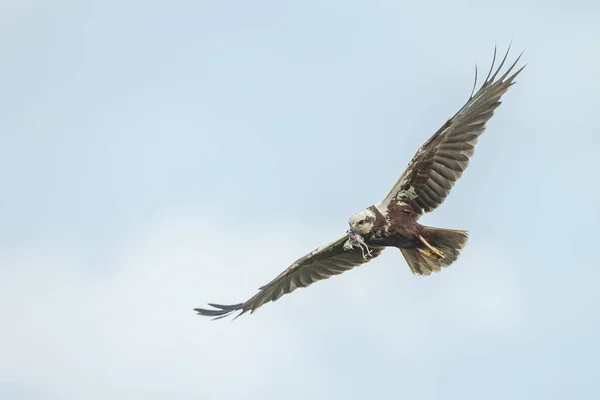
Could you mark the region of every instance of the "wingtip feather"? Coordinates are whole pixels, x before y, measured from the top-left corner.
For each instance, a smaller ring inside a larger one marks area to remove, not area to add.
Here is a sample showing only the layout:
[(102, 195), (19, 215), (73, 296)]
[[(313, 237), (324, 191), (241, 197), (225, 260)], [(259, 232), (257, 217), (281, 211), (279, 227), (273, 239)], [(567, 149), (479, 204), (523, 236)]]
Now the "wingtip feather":
[(234, 320), (245, 312), (243, 309), (244, 304), (242, 303), (231, 305), (224, 305), (212, 303), (207, 304), (216, 309), (193, 308), (199, 315), (213, 317), (212, 319), (215, 320), (221, 319), (228, 316), (237, 311), (242, 311), (234, 319)]

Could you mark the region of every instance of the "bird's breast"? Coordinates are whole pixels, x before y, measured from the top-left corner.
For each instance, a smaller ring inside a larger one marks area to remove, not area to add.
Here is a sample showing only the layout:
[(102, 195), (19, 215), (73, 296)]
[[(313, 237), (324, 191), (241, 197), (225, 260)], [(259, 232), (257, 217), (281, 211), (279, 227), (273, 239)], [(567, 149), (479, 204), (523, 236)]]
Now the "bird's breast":
[(411, 248), (417, 246), (417, 239), (412, 235), (405, 235), (397, 233), (392, 234), (388, 234), (383, 231), (381, 233), (375, 232), (370, 237), (366, 237), (367, 244), (374, 245), (389, 247), (406, 248)]

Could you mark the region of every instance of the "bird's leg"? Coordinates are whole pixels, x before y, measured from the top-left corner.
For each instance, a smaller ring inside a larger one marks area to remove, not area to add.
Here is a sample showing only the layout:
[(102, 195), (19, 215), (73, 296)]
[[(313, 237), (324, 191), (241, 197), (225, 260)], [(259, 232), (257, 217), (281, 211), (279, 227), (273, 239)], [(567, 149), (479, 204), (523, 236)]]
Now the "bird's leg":
[(433, 259), (439, 261), (443, 260), (446, 257), (442, 254), (440, 257), (438, 254), (434, 254), (431, 250), (427, 249), (418, 248), (415, 250), (417, 250), (423, 255), (428, 258)]
[(441, 260), (445, 258), (444, 254), (439, 250), (426, 241), (423, 236), (420, 235), (418, 236), (422, 243), (426, 245), (429, 250), (418, 249), (421, 253), (428, 257)]

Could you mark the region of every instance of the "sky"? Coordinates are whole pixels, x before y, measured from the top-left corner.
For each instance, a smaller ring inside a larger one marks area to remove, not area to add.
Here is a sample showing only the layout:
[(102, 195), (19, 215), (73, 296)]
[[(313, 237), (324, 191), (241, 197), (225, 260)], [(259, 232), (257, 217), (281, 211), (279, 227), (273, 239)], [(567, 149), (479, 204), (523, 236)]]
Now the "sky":
[[(595, 175), (600, 142), (596, 121), (600, 99), (600, 3), (589, 1), (351, 1), (79, 1), (0, 0), (0, 315), (0, 399), (314, 399), (530, 399), (599, 398), (600, 316), (598, 237), (600, 193)], [(470, 240), (457, 263), (430, 277), (413, 276), (398, 250), (390, 249), (370, 263), (286, 296), (236, 320), (211, 321), (192, 312), (208, 302), (236, 303), (247, 299), (296, 259), (347, 230), (348, 216), (382, 199), (420, 145), (463, 105), (471, 91), (476, 63), (482, 72), (490, 65), (495, 44), (502, 53), (512, 41), (511, 60), (523, 50), (526, 67), (506, 95), (479, 142), (470, 165), (442, 206), (422, 219), (427, 225), (470, 230)]]

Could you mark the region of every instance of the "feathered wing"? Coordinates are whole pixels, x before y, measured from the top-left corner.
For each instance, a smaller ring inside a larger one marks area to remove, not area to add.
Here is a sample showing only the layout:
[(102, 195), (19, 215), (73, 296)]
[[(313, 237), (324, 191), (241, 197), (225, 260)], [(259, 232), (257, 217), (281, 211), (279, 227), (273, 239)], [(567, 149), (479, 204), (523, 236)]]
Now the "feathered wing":
[(371, 257), (364, 259), (360, 248), (345, 250), (342, 246), (349, 236), (345, 235), (336, 240), (309, 253), (296, 261), (269, 283), (259, 288), (259, 292), (246, 302), (232, 305), (208, 304), (215, 309), (195, 308), (199, 315), (211, 316), (217, 319), (227, 316), (236, 311), (240, 311), (239, 316), (249, 311), (252, 312), (266, 303), (277, 300), (284, 295), (292, 292), (298, 288), (306, 287), (318, 281), (330, 278), (331, 276), (340, 274), (355, 267), (365, 263), (380, 255), (384, 248), (372, 248)]
[(501, 103), (500, 99), (512, 84), (524, 67), (509, 75), (519, 61), (520, 55), (504, 74), (497, 78), (508, 56), (508, 50), (500, 64), (492, 75), (497, 54), (495, 49), (493, 62), (487, 77), (479, 90), (470, 96), (465, 105), (422, 145), (383, 201), (377, 206), (380, 211), (385, 212), (392, 208), (400, 206), (409, 206), (419, 216), (435, 209), (445, 200), (454, 185), (467, 167), (479, 137), (485, 130), (487, 121), (493, 116), (494, 111)]

